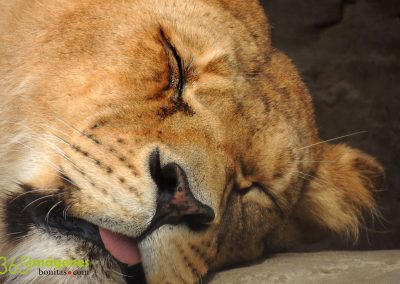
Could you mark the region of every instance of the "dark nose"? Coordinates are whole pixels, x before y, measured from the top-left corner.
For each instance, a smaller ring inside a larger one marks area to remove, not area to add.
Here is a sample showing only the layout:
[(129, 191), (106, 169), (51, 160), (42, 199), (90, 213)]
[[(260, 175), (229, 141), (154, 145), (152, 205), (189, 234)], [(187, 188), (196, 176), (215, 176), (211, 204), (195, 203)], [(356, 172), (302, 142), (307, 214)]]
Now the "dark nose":
[(153, 179), (158, 187), (158, 194), (156, 214), (153, 219), (152, 224), (153, 230), (165, 224), (170, 224), (185, 223), (193, 229), (199, 228), (211, 222), (214, 218), (214, 211), (208, 206), (195, 199), (190, 189), (186, 174), (182, 168), (177, 163), (170, 163), (162, 167), (160, 163), (160, 155), (158, 150), (152, 153), (150, 159), (150, 172)]

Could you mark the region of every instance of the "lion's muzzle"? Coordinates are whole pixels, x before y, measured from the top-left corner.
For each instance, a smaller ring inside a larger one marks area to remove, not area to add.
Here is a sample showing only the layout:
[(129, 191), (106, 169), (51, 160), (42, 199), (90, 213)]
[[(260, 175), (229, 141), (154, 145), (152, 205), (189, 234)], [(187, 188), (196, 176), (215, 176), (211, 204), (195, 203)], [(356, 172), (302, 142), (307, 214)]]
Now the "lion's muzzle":
[(192, 229), (198, 229), (212, 222), (215, 216), (214, 211), (208, 206), (197, 200), (193, 195), (190, 189), (186, 174), (182, 168), (177, 163), (170, 163), (162, 167), (160, 163), (159, 151), (154, 151), (150, 158), (150, 169), (151, 175), (156, 184), (158, 189), (157, 206), (156, 212), (150, 225), (142, 236), (143, 238), (150, 233), (159, 227), (165, 224), (173, 224), (186, 223)]

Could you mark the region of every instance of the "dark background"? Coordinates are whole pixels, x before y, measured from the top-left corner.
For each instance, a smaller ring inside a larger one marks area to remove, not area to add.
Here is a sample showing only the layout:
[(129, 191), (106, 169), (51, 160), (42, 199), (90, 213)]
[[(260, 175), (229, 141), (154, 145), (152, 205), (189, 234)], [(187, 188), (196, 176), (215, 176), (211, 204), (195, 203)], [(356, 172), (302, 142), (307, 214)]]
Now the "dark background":
[[(342, 245), (341, 248), (371, 249), (400, 248), (400, 0), (261, 0), (272, 26), (272, 35), (273, 45), (283, 51), (293, 59), (309, 89), (314, 101), (317, 122), (322, 139), (328, 139), (360, 131), (368, 132), (350, 137), (334, 142), (344, 142), (361, 149), (374, 156), (383, 164), (386, 170), (386, 179), (383, 190), (376, 195), (386, 221), (374, 225), (369, 221), (368, 238), (365, 232), (357, 246)], [(339, 247), (336, 243), (329, 242), (330, 247)]]

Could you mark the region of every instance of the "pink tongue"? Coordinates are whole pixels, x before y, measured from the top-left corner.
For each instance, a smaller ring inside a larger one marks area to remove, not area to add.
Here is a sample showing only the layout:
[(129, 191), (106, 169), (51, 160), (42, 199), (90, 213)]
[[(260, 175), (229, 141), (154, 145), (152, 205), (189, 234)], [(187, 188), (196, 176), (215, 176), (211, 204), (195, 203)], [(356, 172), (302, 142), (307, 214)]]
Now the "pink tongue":
[(135, 241), (130, 238), (117, 233), (112, 232), (103, 228), (99, 228), (100, 235), (105, 246), (105, 247), (114, 258), (121, 262), (126, 264), (130, 266), (134, 265), (140, 262), (140, 253), (137, 245)]

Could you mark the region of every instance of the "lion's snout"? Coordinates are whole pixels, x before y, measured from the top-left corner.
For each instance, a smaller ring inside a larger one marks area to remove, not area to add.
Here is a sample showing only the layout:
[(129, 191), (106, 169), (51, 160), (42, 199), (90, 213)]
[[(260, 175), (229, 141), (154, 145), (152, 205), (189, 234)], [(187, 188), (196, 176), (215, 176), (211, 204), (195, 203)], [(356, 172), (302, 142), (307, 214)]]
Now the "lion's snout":
[(212, 222), (215, 216), (214, 211), (208, 206), (197, 200), (192, 193), (185, 171), (176, 163), (169, 163), (161, 167), (159, 152), (157, 149), (151, 154), (149, 163), (151, 176), (157, 186), (157, 207), (156, 212), (151, 223), (143, 237), (153, 231), (157, 228), (165, 224), (171, 224), (186, 223), (190, 228), (197, 229), (202, 227)]

